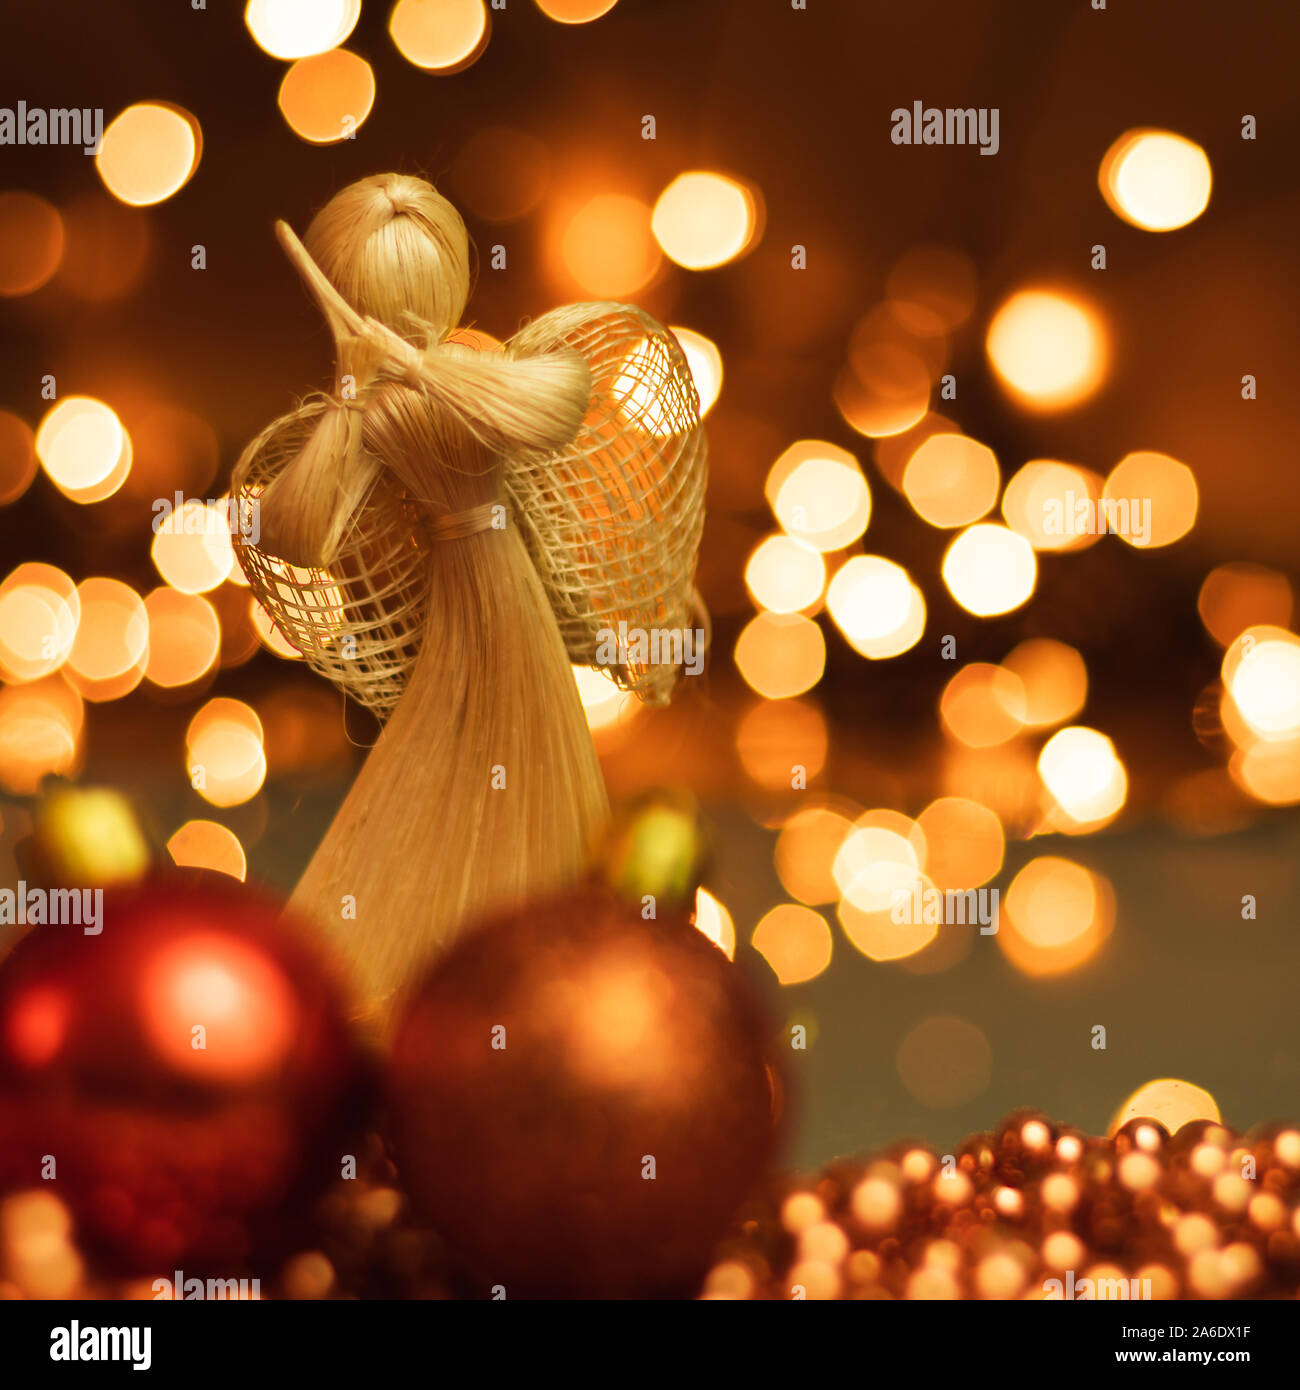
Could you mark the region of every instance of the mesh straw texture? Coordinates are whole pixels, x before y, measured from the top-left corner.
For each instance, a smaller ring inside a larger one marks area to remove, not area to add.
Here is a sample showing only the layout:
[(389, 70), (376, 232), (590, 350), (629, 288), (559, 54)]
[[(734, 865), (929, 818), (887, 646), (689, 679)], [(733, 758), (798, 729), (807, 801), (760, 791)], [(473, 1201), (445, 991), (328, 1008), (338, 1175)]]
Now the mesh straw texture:
[[(573, 663), (603, 666), (618, 684), (653, 706), (669, 702), (681, 664), (634, 662), (635, 645), (621, 649), (615, 663), (600, 662), (597, 650), (626, 631), (680, 633), (702, 615), (692, 584), (704, 518), (707, 454), (696, 389), (680, 344), (659, 322), (632, 305), (587, 302), (553, 310), (528, 325), (507, 344), (507, 356), (522, 360), (564, 348), (576, 352), (588, 364), (593, 384), (585, 419), (574, 442), (557, 451), (516, 452), (504, 458), (503, 486)], [(299, 568), (239, 538), (237, 553), (257, 599), (309, 665), (384, 720), (402, 694), (416, 656), (427, 592), (428, 550), (435, 542), (390, 472), (381, 467), (343, 532), (338, 552), (327, 568)], [(248, 446), (236, 467), (232, 494), (242, 503), (253, 502), (302, 448), (327, 405), (316, 399), (272, 424)]]

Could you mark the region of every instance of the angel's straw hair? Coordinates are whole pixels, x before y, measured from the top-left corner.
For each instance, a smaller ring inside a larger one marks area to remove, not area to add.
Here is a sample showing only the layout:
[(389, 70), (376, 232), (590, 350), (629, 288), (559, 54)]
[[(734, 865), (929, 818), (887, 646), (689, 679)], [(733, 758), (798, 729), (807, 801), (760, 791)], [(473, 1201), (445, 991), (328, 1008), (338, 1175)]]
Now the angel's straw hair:
[(293, 896), (292, 904), (332, 930), (356, 966), (376, 1010), (470, 920), (561, 887), (579, 875), (592, 839), (608, 814), (605, 790), (563, 640), (519, 528), (506, 507), (502, 462), (520, 451), (554, 449), (574, 439), (587, 409), (591, 380), (583, 359), (565, 351), (515, 358), (445, 342), (464, 309), (469, 287), (468, 237), (459, 214), (421, 179), (385, 174), (357, 182), (336, 195), (310, 224), (310, 261), (286, 228), (280, 236), (325, 309), (339, 349), (335, 398), (311, 409), (308, 440), (261, 493), (261, 549), (295, 566), (328, 566), (346, 537), (352, 555), (365, 531), (368, 499), (383, 489), (397, 495), (429, 538), (427, 586), (409, 600), (423, 609), (418, 650), (404, 693)]

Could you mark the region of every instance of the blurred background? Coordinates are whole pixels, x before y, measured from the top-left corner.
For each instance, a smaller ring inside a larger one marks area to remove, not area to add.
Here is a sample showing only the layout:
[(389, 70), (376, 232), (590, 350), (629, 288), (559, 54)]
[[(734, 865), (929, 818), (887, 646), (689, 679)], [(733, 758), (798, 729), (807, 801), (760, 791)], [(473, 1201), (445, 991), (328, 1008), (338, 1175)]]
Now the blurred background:
[[(276, 217), (299, 229), (347, 181), (389, 169), (424, 174), (458, 204), (479, 250), (471, 326), (497, 340), (558, 302), (625, 298), (672, 325), (687, 352), (708, 417), (712, 476), (698, 582), (714, 623), (710, 666), (664, 711), (636, 707), (598, 672), (575, 671), (614, 799), (666, 782), (696, 791), (716, 829), (700, 925), (765, 982), (777, 1019), (806, 1027), (807, 1049), (791, 1053), (799, 1107), (789, 1160), (804, 1166), (915, 1134), (943, 1146), (1023, 1105), (1098, 1132), (1132, 1091), (1157, 1077), (1190, 1081), (1238, 1128), (1299, 1112), (1300, 650), (1293, 612), (1300, 516), (1294, 248), (1300, 235), (1292, 70), (1300, 11), (1189, 0), (1178, 7), (984, 0), (884, 4), (767, 0), (380, 0), (116, 7), (10, 5), (0, 87), (9, 106), (104, 108), (103, 148), (0, 146), (0, 881), (11, 882), (32, 796), (49, 773), (120, 786), (140, 799), (176, 858), (290, 888), (325, 830), (378, 728), (302, 665), (248, 593), (218, 515), (233, 464), (250, 438), (332, 374), (326, 330), (271, 237)], [(888, 894), (896, 887), (999, 890), (1000, 931), (891, 924)], [(924, 107), (998, 108), (1000, 149), (892, 143), (892, 111)], [(1115, 535), (1051, 525), (1052, 516), (1098, 515), (1097, 499), (1137, 506)], [(156, 534), (157, 501), (189, 500)]]

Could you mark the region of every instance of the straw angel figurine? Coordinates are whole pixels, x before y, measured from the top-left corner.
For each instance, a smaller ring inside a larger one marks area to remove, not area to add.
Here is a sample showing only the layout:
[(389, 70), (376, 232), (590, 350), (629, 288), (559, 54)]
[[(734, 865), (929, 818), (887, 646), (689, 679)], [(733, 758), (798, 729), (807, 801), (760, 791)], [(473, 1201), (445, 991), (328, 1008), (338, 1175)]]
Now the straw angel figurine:
[[(667, 330), (634, 306), (578, 303), (543, 314), (498, 350), (479, 350), (458, 326), (470, 291), (470, 240), (456, 209), (421, 179), (389, 173), (361, 180), (338, 193), (312, 221), (304, 246), (283, 222), (276, 233), (325, 315), (336, 345), (335, 389), (274, 422), (248, 446), (235, 469), (234, 496), (258, 507), (260, 539), (239, 545), (240, 561), (260, 602), (310, 665), (387, 722), (293, 895), (290, 905), (327, 927), (354, 962), (368, 1010), (379, 1018), (412, 972), (482, 913), (520, 904), (575, 880), (608, 813), (606, 793), (571, 668), (609, 657), (612, 633), (685, 633), (701, 613), (692, 582), (703, 519), (706, 454), (697, 394), (679, 344)], [(607, 674), (650, 704), (666, 704), (678, 677), (681, 644), (666, 640), (652, 666), (624, 642)]]

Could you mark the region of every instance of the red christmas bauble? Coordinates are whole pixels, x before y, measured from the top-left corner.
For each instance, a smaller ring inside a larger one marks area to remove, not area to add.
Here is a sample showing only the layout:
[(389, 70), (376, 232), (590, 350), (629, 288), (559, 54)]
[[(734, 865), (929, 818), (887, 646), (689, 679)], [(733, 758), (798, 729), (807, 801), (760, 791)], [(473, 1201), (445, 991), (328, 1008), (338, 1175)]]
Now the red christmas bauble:
[(346, 1020), (342, 991), (304, 935), (280, 921), (280, 905), (224, 875), (192, 870), (157, 874), (134, 887), (104, 889), (97, 933), (75, 925), (33, 925), (0, 965), (0, 1192), (41, 1189), (60, 1197), (76, 1217), (78, 1239), (105, 1268), (132, 1274), (191, 1267), (196, 1274), (217, 1273), (243, 1260), (310, 1190), (313, 1176), (339, 1175), (339, 1139), (358, 1104), (364, 1065)]
[(502, 1285), (506, 1296), (668, 1296), (692, 1294), (707, 1268), (711, 1249), (766, 1164), (776, 1139), (767, 1027), (737, 968), (681, 915), (651, 921), (601, 888), (585, 888), (496, 919), (462, 938), (410, 998), (396, 1031), (389, 1074), (398, 1173), (419, 1209), (471, 1267), (483, 1293)]

